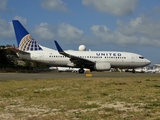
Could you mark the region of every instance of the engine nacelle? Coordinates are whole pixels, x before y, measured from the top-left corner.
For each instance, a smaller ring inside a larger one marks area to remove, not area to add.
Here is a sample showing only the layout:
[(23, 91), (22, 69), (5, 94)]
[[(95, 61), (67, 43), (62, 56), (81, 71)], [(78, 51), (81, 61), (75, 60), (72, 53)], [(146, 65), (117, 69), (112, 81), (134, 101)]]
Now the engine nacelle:
[(111, 69), (111, 67), (110, 63), (104, 62), (97, 62), (94, 67), (95, 70), (100, 71), (106, 71)]

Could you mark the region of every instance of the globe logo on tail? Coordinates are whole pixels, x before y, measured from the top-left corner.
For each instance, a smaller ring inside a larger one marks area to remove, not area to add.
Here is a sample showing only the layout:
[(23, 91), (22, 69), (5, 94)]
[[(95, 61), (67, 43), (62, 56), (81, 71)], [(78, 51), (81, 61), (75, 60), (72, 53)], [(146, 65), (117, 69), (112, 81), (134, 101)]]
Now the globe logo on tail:
[(32, 37), (29, 33), (28, 35), (24, 36), (21, 41), (19, 45), (19, 50), (24, 51), (35, 51), (42, 50), (42, 49), (38, 44)]

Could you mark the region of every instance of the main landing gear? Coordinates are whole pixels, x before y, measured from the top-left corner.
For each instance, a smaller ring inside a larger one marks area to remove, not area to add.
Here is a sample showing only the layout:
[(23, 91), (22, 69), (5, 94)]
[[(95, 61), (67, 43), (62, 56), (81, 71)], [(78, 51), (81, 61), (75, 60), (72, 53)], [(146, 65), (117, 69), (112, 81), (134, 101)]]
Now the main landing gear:
[(81, 74), (83, 74), (85, 72), (83, 68), (80, 68), (78, 72)]
[(135, 73), (135, 69), (134, 70), (133, 68), (132, 73)]

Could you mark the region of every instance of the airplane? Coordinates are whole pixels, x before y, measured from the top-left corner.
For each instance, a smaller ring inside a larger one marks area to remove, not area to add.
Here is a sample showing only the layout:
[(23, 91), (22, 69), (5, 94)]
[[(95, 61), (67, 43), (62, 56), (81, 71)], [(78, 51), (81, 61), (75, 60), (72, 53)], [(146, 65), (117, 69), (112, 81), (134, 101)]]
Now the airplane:
[(146, 73), (148, 69), (147, 67), (142, 67), (140, 68), (136, 68), (135, 71), (137, 73)]
[[(50, 70), (57, 70), (59, 72), (71, 72), (78, 73), (78, 72), (80, 68), (76, 68), (68, 67), (49, 67)], [(85, 68), (84, 69), (85, 72), (83, 73), (88, 72), (91, 70)]]
[(56, 40), (54, 41), (56, 46), (57, 50), (56, 50), (42, 46), (43, 45), (38, 44), (36, 40), (35, 41), (29, 32), (28, 32), (18, 20), (12, 20), (14, 30), (18, 45), (18, 49), (10, 49), (17, 53), (17, 55), (21, 58), (25, 59), (39, 62), (47, 64), (54, 66), (63, 67), (70, 67), (79, 68), (78, 72), (80, 73), (84, 73), (85, 72), (84, 68), (90, 69), (90, 71), (107, 71), (111, 69), (112, 68), (120, 68), (133, 69), (133, 72), (135, 71), (134, 69), (136, 68), (143, 67), (148, 65), (152, 62), (151, 61), (138, 54), (129, 52), (111, 51), (64, 51), (61, 47)]
[(160, 64), (153, 64), (153, 66), (149, 68), (146, 72), (147, 73), (160, 73)]

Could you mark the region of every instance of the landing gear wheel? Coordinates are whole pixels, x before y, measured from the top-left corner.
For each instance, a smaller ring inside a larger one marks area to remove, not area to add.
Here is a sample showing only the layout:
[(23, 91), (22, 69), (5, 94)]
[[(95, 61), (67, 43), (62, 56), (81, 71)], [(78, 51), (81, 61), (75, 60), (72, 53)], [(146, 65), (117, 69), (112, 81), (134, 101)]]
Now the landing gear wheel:
[(135, 73), (135, 70), (133, 68), (132, 73)]
[(84, 72), (84, 69), (82, 67), (81, 70), (80, 68), (78, 72), (81, 74), (85, 73)]

